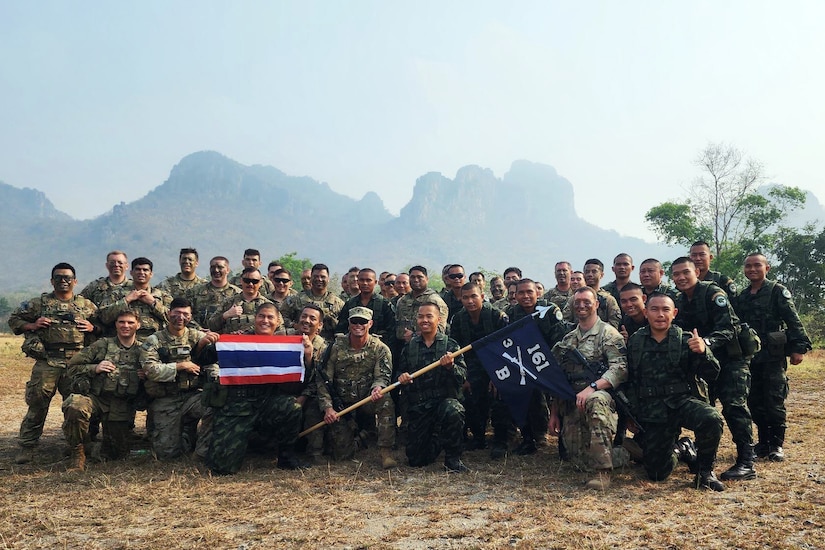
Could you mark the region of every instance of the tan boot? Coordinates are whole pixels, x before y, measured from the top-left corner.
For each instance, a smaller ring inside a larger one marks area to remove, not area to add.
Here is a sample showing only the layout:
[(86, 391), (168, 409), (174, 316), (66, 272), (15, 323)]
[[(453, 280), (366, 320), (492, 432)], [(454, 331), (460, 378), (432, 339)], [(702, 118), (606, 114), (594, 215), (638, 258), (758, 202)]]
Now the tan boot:
[(611, 470), (598, 470), (595, 477), (586, 483), (586, 488), (594, 490), (605, 490), (609, 488), (611, 484)]
[(382, 468), (386, 469), (390, 469), (394, 468), (398, 466), (397, 462), (392, 455), (392, 452), (390, 448), (380, 448), (381, 462)]
[(68, 471), (85, 471), (86, 459), (84, 446), (83, 444), (79, 444), (72, 449), (71, 464), (67, 470)]

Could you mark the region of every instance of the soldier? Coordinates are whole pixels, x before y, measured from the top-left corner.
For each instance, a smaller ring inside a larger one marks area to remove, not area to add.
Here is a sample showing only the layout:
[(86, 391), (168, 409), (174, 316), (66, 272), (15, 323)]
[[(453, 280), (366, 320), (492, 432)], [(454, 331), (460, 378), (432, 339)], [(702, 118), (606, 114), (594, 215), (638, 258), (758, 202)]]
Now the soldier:
[(470, 274), (469, 278), (469, 282), (477, 284), (480, 290), (484, 296), (485, 301), (489, 301), (486, 295), (486, 283), (484, 274), (478, 271)]
[(630, 277), (635, 267), (631, 256), (626, 253), (620, 253), (614, 259), (612, 270), (615, 276), (615, 280), (605, 285), (601, 289), (611, 294), (618, 304), (620, 298), (619, 294), (622, 288), (630, 282)]
[[(320, 330), (323, 325), (323, 311), (315, 303), (308, 303), (303, 309), (296, 326), (295, 332), (306, 336), (313, 348), (311, 360), (307, 365), (307, 374), (300, 393), (296, 392), (296, 401), (302, 406), (303, 418), (303, 429), (309, 428), (324, 420), (319, 404), (316, 371), (322, 363), (328, 344), (319, 334)], [(314, 431), (307, 435), (307, 444), (306, 451), (308, 456), (313, 463), (321, 461), (323, 451), (324, 437), (326, 429)]]
[(504, 270), (504, 281), (505, 285), (511, 282), (516, 282), (522, 279), (522, 270), (517, 267), (509, 267)]
[(279, 311), (285, 303), (287, 298), (299, 294), (292, 287), (292, 277), (289, 271), (281, 267), (274, 271), (270, 271), (269, 278), (275, 287), (275, 291), (269, 295), (269, 299), (278, 307)]
[(699, 271), (699, 281), (711, 281), (724, 290), (728, 297), (734, 310), (737, 308), (734, 302), (738, 294), (735, 282), (729, 277), (717, 271), (710, 270), (710, 264), (714, 257), (707, 242), (699, 240), (693, 243), (690, 248), (689, 256)]
[[(349, 311), (349, 334), (337, 335), (324, 370), (332, 389), (327, 388), (322, 379), (318, 381), (319, 407), (324, 413), (324, 421), (330, 428), (335, 460), (345, 460), (353, 458), (355, 451), (355, 439), (358, 434), (356, 430), (365, 431), (369, 434), (375, 433), (377, 416), (377, 443), (380, 451), (382, 468), (389, 469), (398, 466), (390, 451), (395, 443), (395, 407), (391, 395), (382, 395), (381, 390), (389, 385), (392, 372), (392, 362), (389, 348), (376, 337), (368, 333), (372, 323), (372, 310), (358, 306)], [(339, 422), (340, 418), (334, 407), (331, 391), (337, 392), (345, 408), (369, 396), (372, 401), (354, 411), (355, 422)]]
[(678, 313), (674, 322), (687, 332), (697, 328), (699, 335), (703, 337), (722, 367), (716, 381), (708, 381), (710, 403), (714, 405), (717, 399), (722, 403), (722, 413), (737, 447), (737, 462), (720, 476), (722, 480), (748, 480), (756, 478), (752, 433), (752, 418), (747, 404), (750, 384), (750, 375), (747, 360), (743, 355), (736, 334), (739, 321), (725, 292), (713, 282), (698, 280), (699, 270), (690, 258), (682, 257), (675, 259), (670, 269), (672, 278), (680, 294), (676, 302)]
[[(716, 478), (713, 468), (722, 432), (722, 418), (716, 409), (696, 395), (698, 379), (713, 380), (719, 374), (720, 365), (695, 328), (691, 334), (672, 324), (677, 312), (672, 298), (660, 293), (654, 293), (648, 301), (647, 315), (650, 324), (634, 333), (628, 341), (628, 364), (629, 396), (638, 421), (644, 430), (644, 466), (649, 478), (654, 481), (664, 480), (671, 474), (679, 459), (694, 459), (692, 445), (687, 452), (682, 439), (677, 443), (682, 427), (692, 430), (696, 437), (695, 466), (697, 470), (694, 486), (698, 489), (724, 490), (724, 485)], [(626, 286), (621, 294), (628, 292)]]
[(448, 284), (440, 294), (441, 297), (448, 306), (448, 312), (447, 323), (450, 324), (454, 315), (462, 308), (461, 293), (461, 288), (466, 281), (464, 267), (458, 264), (450, 264), (445, 275)]
[(748, 404), (758, 431), (758, 442), (755, 447), (755, 457), (778, 461), (784, 460), (783, 446), (786, 427), (786, 416), (785, 399), (788, 393), (787, 362), (786, 356), (790, 356), (791, 365), (801, 364), (805, 353), (812, 349), (811, 342), (799, 318), (789, 290), (782, 285), (766, 278), (770, 266), (765, 256), (760, 253), (748, 254), (744, 262), (744, 274), (751, 284), (738, 296), (737, 309), (741, 321), (757, 331), (762, 343), (762, 350), (754, 356), (750, 364), (751, 386)]
[(675, 303), (678, 293), (673, 287), (666, 283), (662, 282), (665, 272), (660, 261), (653, 258), (648, 258), (641, 263), (639, 274), (639, 278), (643, 293), (648, 296), (655, 292), (663, 293), (671, 297)]
[(301, 280), (302, 290), (307, 291), (311, 290), (311, 269), (303, 269), (301, 273)]
[(334, 295), (328, 288), (329, 278), (329, 268), (324, 264), (314, 264), (311, 271), (311, 289), (303, 291), (292, 297), (288, 298), (282, 307), (282, 312), (287, 326), (291, 328), (293, 322), (297, 320), (306, 303), (316, 303), (324, 312), (324, 325), (321, 332), (321, 336), (328, 340), (333, 338), (339, 315), (344, 303), (339, 297)]
[(631, 335), (644, 326), (647, 326), (648, 322), (645, 312), (645, 308), (647, 297), (643, 292), (642, 287), (633, 283), (629, 283), (620, 290), (620, 304), (623, 314), (622, 320), (619, 330), (626, 342)]
[[(604, 274), (603, 263), (599, 260), (594, 258), (586, 260), (583, 272), (586, 285), (593, 289), (596, 293), (598, 298), (598, 314), (601, 319), (618, 329), (621, 319), (621, 311), (617, 300), (608, 292), (600, 288), (600, 282)], [(571, 322), (575, 321), (576, 316), (573, 305), (573, 297), (571, 296), (563, 309), (563, 313), (564, 319)]]
[(397, 302), (399, 301), (401, 297), (411, 292), (410, 282), (408, 274), (404, 273), (399, 273), (396, 277), (394, 287), (397, 294), (391, 301), (394, 308), (397, 306)]
[(129, 266), (127, 257), (125, 253), (118, 250), (107, 253), (105, 266), (108, 272), (108, 276), (99, 278), (86, 286), (79, 294), (91, 301), (99, 308), (103, 302), (112, 302), (118, 299), (130, 289), (132, 283), (126, 277), (126, 268)]
[(500, 300), (504, 297), (506, 292), (506, 287), (503, 278), (495, 276), (490, 279), (490, 285), (491, 303), (494, 303)]
[[(433, 463), (443, 449), (445, 454), (444, 465), (449, 473), (462, 473), (470, 470), (461, 462), (462, 440), (464, 428), (464, 408), (457, 399), (460, 390), (466, 379), (466, 368), (460, 356), (453, 358), (451, 354), (459, 349), (458, 344), (439, 330), (442, 321), (440, 308), (434, 303), (423, 303), (417, 310), (418, 333), (403, 350), (400, 361), (401, 373), (398, 380), (409, 403), (405, 421), (408, 425), (408, 441), (406, 452), (410, 467), (419, 467)], [(410, 373), (437, 361), (441, 365), (414, 380)]]
[(502, 311), (506, 311), (510, 307), (516, 304), (516, 298), (517, 280), (504, 281), (506, 289), (505, 296), (491, 304), (496, 308)]
[[(232, 277), (229, 281), (232, 284), (237, 287), (242, 288), (242, 284), (243, 270), (247, 268), (255, 268), (260, 270), (261, 264), (261, 256), (259, 250), (250, 248), (245, 250), (242, 262), (242, 269), (241, 273)], [(262, 284), (261, 291), (263, 295), (269, 295), (274, 291), (274, 287), (269, 279), (263, 279)]]
[[(554, 304), (539, 303), (534, 281), (525, 277), (516, 283), (516, 303), (508, 308), (506, 312), (511, 322), (515, 322), (524, 317), (536, 313), (539, 305), (549, 307), (549, 311), (537, 319), (537, 325), (547, 344), (551, 347), (561, 340), (567, 331), (566, 327), (562, 320), (561, 310)], [(523, 455), (535, 453), (538, 446), (543, 446), (547, 444), (548, 421), (548, 409), (546, 396), (541, 390), (533, 389), (531, 396), (527, 414), (527, 424), (520, 427), (522, 434), (522, 442), (516, 450), (516, 454)]]
[(63, 262), (55, 265), (51, 271), (51, 281), (54, 291), (22, 303), (10, 316), (8, 322), (14, 334), (26, 334), (21, 350), (35, 360), (30, 381), (26, 384), (25, 399), (28, 409), (20, 428), (18, 440), (21, 449), (15, 458), (15, 463), (24, 464), (33, 461), (33, 450), (42, 434), (51, 401), (57, 391), (64, 400), (71, 394), (71, 381), (66, 369), (68, 361), (79, 351), (96, 332), (101, 333), (100, 327), (95, 325), (97, 308), (90, 300), (73, 292), (77, 282), (74, 266)]
[(192, 305), (193, 320), (201, 327), (207, 327), (209, 318), (219, 311), (220, 306), (228, 299), (233, 297), (241, 292), (240, 288), (228, 282), (229, 266), (229, 260), (222, 256), (215, 256), (210, 261), (210, 281), (194, 287), (189, 295)]
[(109, 459), (120, 459), (129, 455), (130, 447), (129, 429), (135, 414), (134, 402), (141, 390), (139, 373), (140, 365), (140, 343), (136, 337), (140, 324), (138, 315), (134, 310), (126, 309), (118, 313), (115, 324), (117, 336), (100, 339), (73, 356), (68, 362), (68, 373), (73, 381), (73, 392), (62, 404), (64, 415), (63, 431), (75, 458), (71, 469), (85, 470), (85, 446), (89, 441), (89, 427), (93, 415), (101, 420), (103, 427), (102, 455)]
[(256, 318), (256, 312), (262, 303), (273, 303), (268, 299), (261, 295), (259, 291), (262, 285), (263, 277), (257, 267), (245, 267), (241, 276), (242, 292), (222, 302), (218, 310), (208, 321), (209, 330), (226, 334), (239, 334), (252, 327)]
[[(246, 453), (250, 436), (254, 431), (260, 437), (278, 444), (277, 468), (293, 470), (310, 465), (301, 463), (295, 456), (294, 448), (301, 425), (301, 406), (284, 384), (254, 384), (250, 385), (234, 385), (225, 387), (226, 397), (224, 403), (215, 403), (212, 436), (207, 455), (207, 463), (212, 474), (225, 475), (234, 474), (239, 471)], [(281, 317), (274, 304), (268, 301), (260, 303), (255, 313), (254, 324), (254, 334), (272, 336), (280, 327)], [(304, 365), (311, 365), (313, 349), (309, 339), (304, 337)], [(256, 268), (245, 268), (245, 272), (250, 269), (260, 274)]]
[[(610, 486), (613, 463), (613, 443), (617, 427), (617, 418), (615, 402), (608, 390), (618, 387), (627, 377), (626, 351), (624, 340), (617, 330), (600, 319), (597, 313), (599, 303), (597, 293), (590, 285), (576, 290), (573, 296), (573, 305), (578, 321), (577, 327), (553, 347), (553, 352), (563, 369), (576, 394), (575, 401), (553, 399), (549, 427), (552, 433), (561, 437), (569, 457), (583, 467), (595, 470), (596, 475), (585, 484), (588, 489), (603, 490)], [(571, 349), (577, 349), (588, 363), (587, 367), (571, 359)]]
[(383, 281), (380, 282), (380, 293), (386, 300), (390, 301), (398, 295), (398, 293), (395, 288), (396, 274), (392, 273), (387, 273)]
[(383, 296), (375, 293), (376, 282), (375, 273), (371, 268), (363, 268), (358, 272), (356, 288), (350, 290), (359, 292), (347, 301), (341, 310), (338, 324), (336, 328), (336, 333), (347, 333), (349, 313), (354, 307), (366, 307), (373, 312), (370, 333), (377, 336), (389, 346), (390, 338), (394, 338), (395, 316), (391, 304)]
[(106, 329), (106, 334), (115, 333), (115, 321), (119, 313), (128, 309), (136, 311), (141, 321), (141, 325), (138, 331), (138, 337), (144, 339), (166, 325), (166, 319), (167, 307), (172, 299), (171, 295), (158, 288), (152, 288), (150, 283), (153, 272), (153, 263), (147, 258), (139, 257), (132, 260), (132, 289), (126, 294), (111, 302), (106, 298), (100, 306), (99, 316)]
[(154, 455), (161, 460), (170, 459), (195, 450), (198, 457), (205, 457), (211, 435), (211, 414), (202, 403), (202, 391), (207, 382), (214, 383), (218, 378), (218, 367), (214, 364), (199, 365), (192, 360), (208, 345), (217, 342), (219, 335), (213, 332), (206, 333), (187, 327), (192, 317), (191, 302), (185, 298), (179, 297), (172, 300), (169, 310), (169, 322), (166, 328), (148, 337), (141, 346), (140, 363), (146, 377), (145, 388), (148, 395), (153, 398), (149, 405), (149, 413), (153, 418), (150, 435)]
[(570, 278), (572, 271), (572, 267), (570, 263), (566, 261), (560, 261), (555, 264), (554, 272), (557, 283), (555, 287), (547, 291), (542, 297), (547, 302), (554, 304), (561, 309), (565, 306), (572, 292), (570, 285)]
[(584, 272), (580, 271), (572, 271), (570, 278), (570, 288), (572, 292), (579, 288), (585, 286)]
[[(473, 437), (464, 447), (471, 449), (486, 449), (486, 430), (488, 418), (492, 417), (494, 434), (491, 458), (498, 459), (506, 457), (508, 433), (512, 424), (509, 411), (503, 401), (491, 398), (490, 378), (474, 351), (464, 354), (467, 370), (467, 379), (463, 387), (466, 422)], [(473, 282), (462, 285), (462, 303), (464, 307), (454, 317), (450, 326), (450, 334), (460, 346), (464, 347), (506, 326), (508, 322), (507, 316), (483, 300), (483, 290)]]
[(197, 275), (196, 270), (199, 264), (199, 256), (196, 248), (182, 248), (179, 253), (179, 258), (180, 272), (164, 280), (158, 287), (173, 297), (182, 296), (186, 296), (189, 291), (197, 285), (205, 283), (209, 280)]
[(448, 307), (441, 297), (433, 290), (428, 287), (428, 277), (426, 268), (420, 265), (410, 268), (409, 277), (411, 292), (399, 299), (396, 305), (396, 340), (401, 343), (409, 342), (413, 335), (416, 327), (417, 311), (422, 303), (434, 303), (440, 310), (439, 323), (439, 330), (445, 332), (447, 327), (446, 320), (448, 316)]

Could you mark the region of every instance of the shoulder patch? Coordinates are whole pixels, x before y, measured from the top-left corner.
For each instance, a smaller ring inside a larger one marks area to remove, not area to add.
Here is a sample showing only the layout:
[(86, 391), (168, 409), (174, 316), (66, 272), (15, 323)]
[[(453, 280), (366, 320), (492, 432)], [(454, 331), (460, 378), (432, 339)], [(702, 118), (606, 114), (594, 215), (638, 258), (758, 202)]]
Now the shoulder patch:
[(556, 318), (558, 321), (562, 321), (563, 319), (563, 314), (561, 310), (557, 308), (556, 309), (555, 314)]
[(727, 297), (723, 294), (717, 294), (714, 299), (714, 303), (719, 307), (727, 307), (728, 303)]
[(784, 288), (782, 292), (783, 297), (787, 298), (785, 299), (790, 299), (792, 295), (791, 294), (790, 290), (786, 288)]
[(728, 286), (732, 294), (735, 294), (737, 289), (735, 283), (731, 281)]

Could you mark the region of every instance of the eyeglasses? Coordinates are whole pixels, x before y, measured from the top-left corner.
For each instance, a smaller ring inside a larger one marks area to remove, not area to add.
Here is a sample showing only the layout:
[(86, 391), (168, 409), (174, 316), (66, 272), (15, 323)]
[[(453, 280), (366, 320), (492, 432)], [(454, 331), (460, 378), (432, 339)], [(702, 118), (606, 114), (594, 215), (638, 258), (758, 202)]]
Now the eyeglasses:
[(385, 280), (384, 284), (385, 286), (389, 286), (394, 285), (396, 281), (394, 280)]
[(51, 279), (55, 282), (71, 282), (74, 278), (74, 276), (66, 275), (54, 275)]
[(465, 274), (463, 273), (454, 273), (448, 275), (448, 278), (456, 280), (461, 279), (465, 277)]
[(261, 279), (242, 278), (242, 281), (247, 284), (254, 285), (259, 284), (261, 283)]
[(273, 281), (275, 283), (279, 283), (286, 284), (292, 281), (288, 278), (274, 278)]
[(349, 323), (359, 325), (364, 325), (368, 324), (369, 320), (367, 319), (362, 318), (358, 317), (354, 317), (354, 318), (349, 319)]

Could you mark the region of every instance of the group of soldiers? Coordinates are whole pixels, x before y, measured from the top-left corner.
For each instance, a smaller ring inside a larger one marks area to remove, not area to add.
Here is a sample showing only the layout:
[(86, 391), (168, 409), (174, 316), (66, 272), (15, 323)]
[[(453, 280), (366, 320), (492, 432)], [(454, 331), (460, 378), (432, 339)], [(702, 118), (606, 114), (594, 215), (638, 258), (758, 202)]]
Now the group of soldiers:
[[(319, 263), (301, 274), (301, 290), (293, 288), (292, 273), (271, 261), (264, 275), (258, 250), (246, 249), (241, 272), (230, 280), (229, 259), (218, 255), (209, 261), (210, 279), (197, 277), (198, 251), (187, 247), (179, 253), (180, 273), (152, 287), (152, 262), (143, 256), (130, 262), (121, 250), (106, 255), (107, 274), (75, 294), (76, 274), (71, 264), (57, 263), (51, 274), (52, 291), (22, 304), (9, 318), (13, 332), (25, 335), (23, 351), (36, 361), (25, 392), (28, 411), (20, 427), (18, 464), (32, 461), (52, 397), (58, 390), (63, 398), (64, 432), (72, 452), (71, 469), (84, 470), (87, 452), (98, 438), (103, 459), (127, 457), (134, 437), (135, 411), (146, 410), (147, 432), (154, 456), (161, 460), (192, 453), (217, 474), (237, 473), (250, 447), (277, 454), (278, 468), (305, 468), (329, 455), (336, 460), (351, 459), (364, 446), (377, 442), (382, 468), (398, 467), (394, 449), (404, 446), (409, 466), (431, 465), (443, 452), (447, 472), (467, 472), (462, 452), (489, 448), (490, 460), (533, 453), (557, 435), (560, 457), (591, 473), (585, 487), (602, 491), (610, 486), (612, 469), (632, 459), (642, 464), (651, 480), (667, 479), (680, 459), (689, 465), (697, 488), (724, 490), (713, 469), (725, 419), (737, 448), (736, 463), (720, 475), (721, 480), (755, 479), (754, 459), (783, 460), (786, 423), (787, 361), (798, 365), (811, 346), (786, 287), (766, 278), (770, 267), (764, 254), (748, 254), (743, 268), (750, 285), (739, 293), (730, 278), (709, 269), (712, 258), (708, 244), (700, 241), (671, 263), (671, 288), (660, 261), (648, 258), (640, 264), (638, 284), (631, 281), (635, 267), (629, 254), (618, 254), (613, 261), (614, 282), (601, 286), (606, 269), (599, 259), (588, 259), (580, 272), (563, 260), (555, 264), (556, 285), (548, 290), (513, 266), (488, 282), (480, 271), (468, 275), (459, 263), (442, 268), (443, 291), (430, 289), (428, 269), (418, 264), (401, 274), (354, 268), (343, 276), (341, 296), (329, 290), (329, 268)], [(564, 400), (533, 389), (525, 421), (517, 426), (471, 344), (531, 314), (576, 396)], [(221, 334), (298, 335), (303, 343), (304, 382), (221, 386), (215, 345)], [(683, 427), (694, 432), (695, 440), (681, 436)], [(758, 438), (755, 444), (751, 424), (757, 424)], [(358, 404), (349, 415), (339, 411)], [(721, 416), (713, 404), (722, 402)]]

